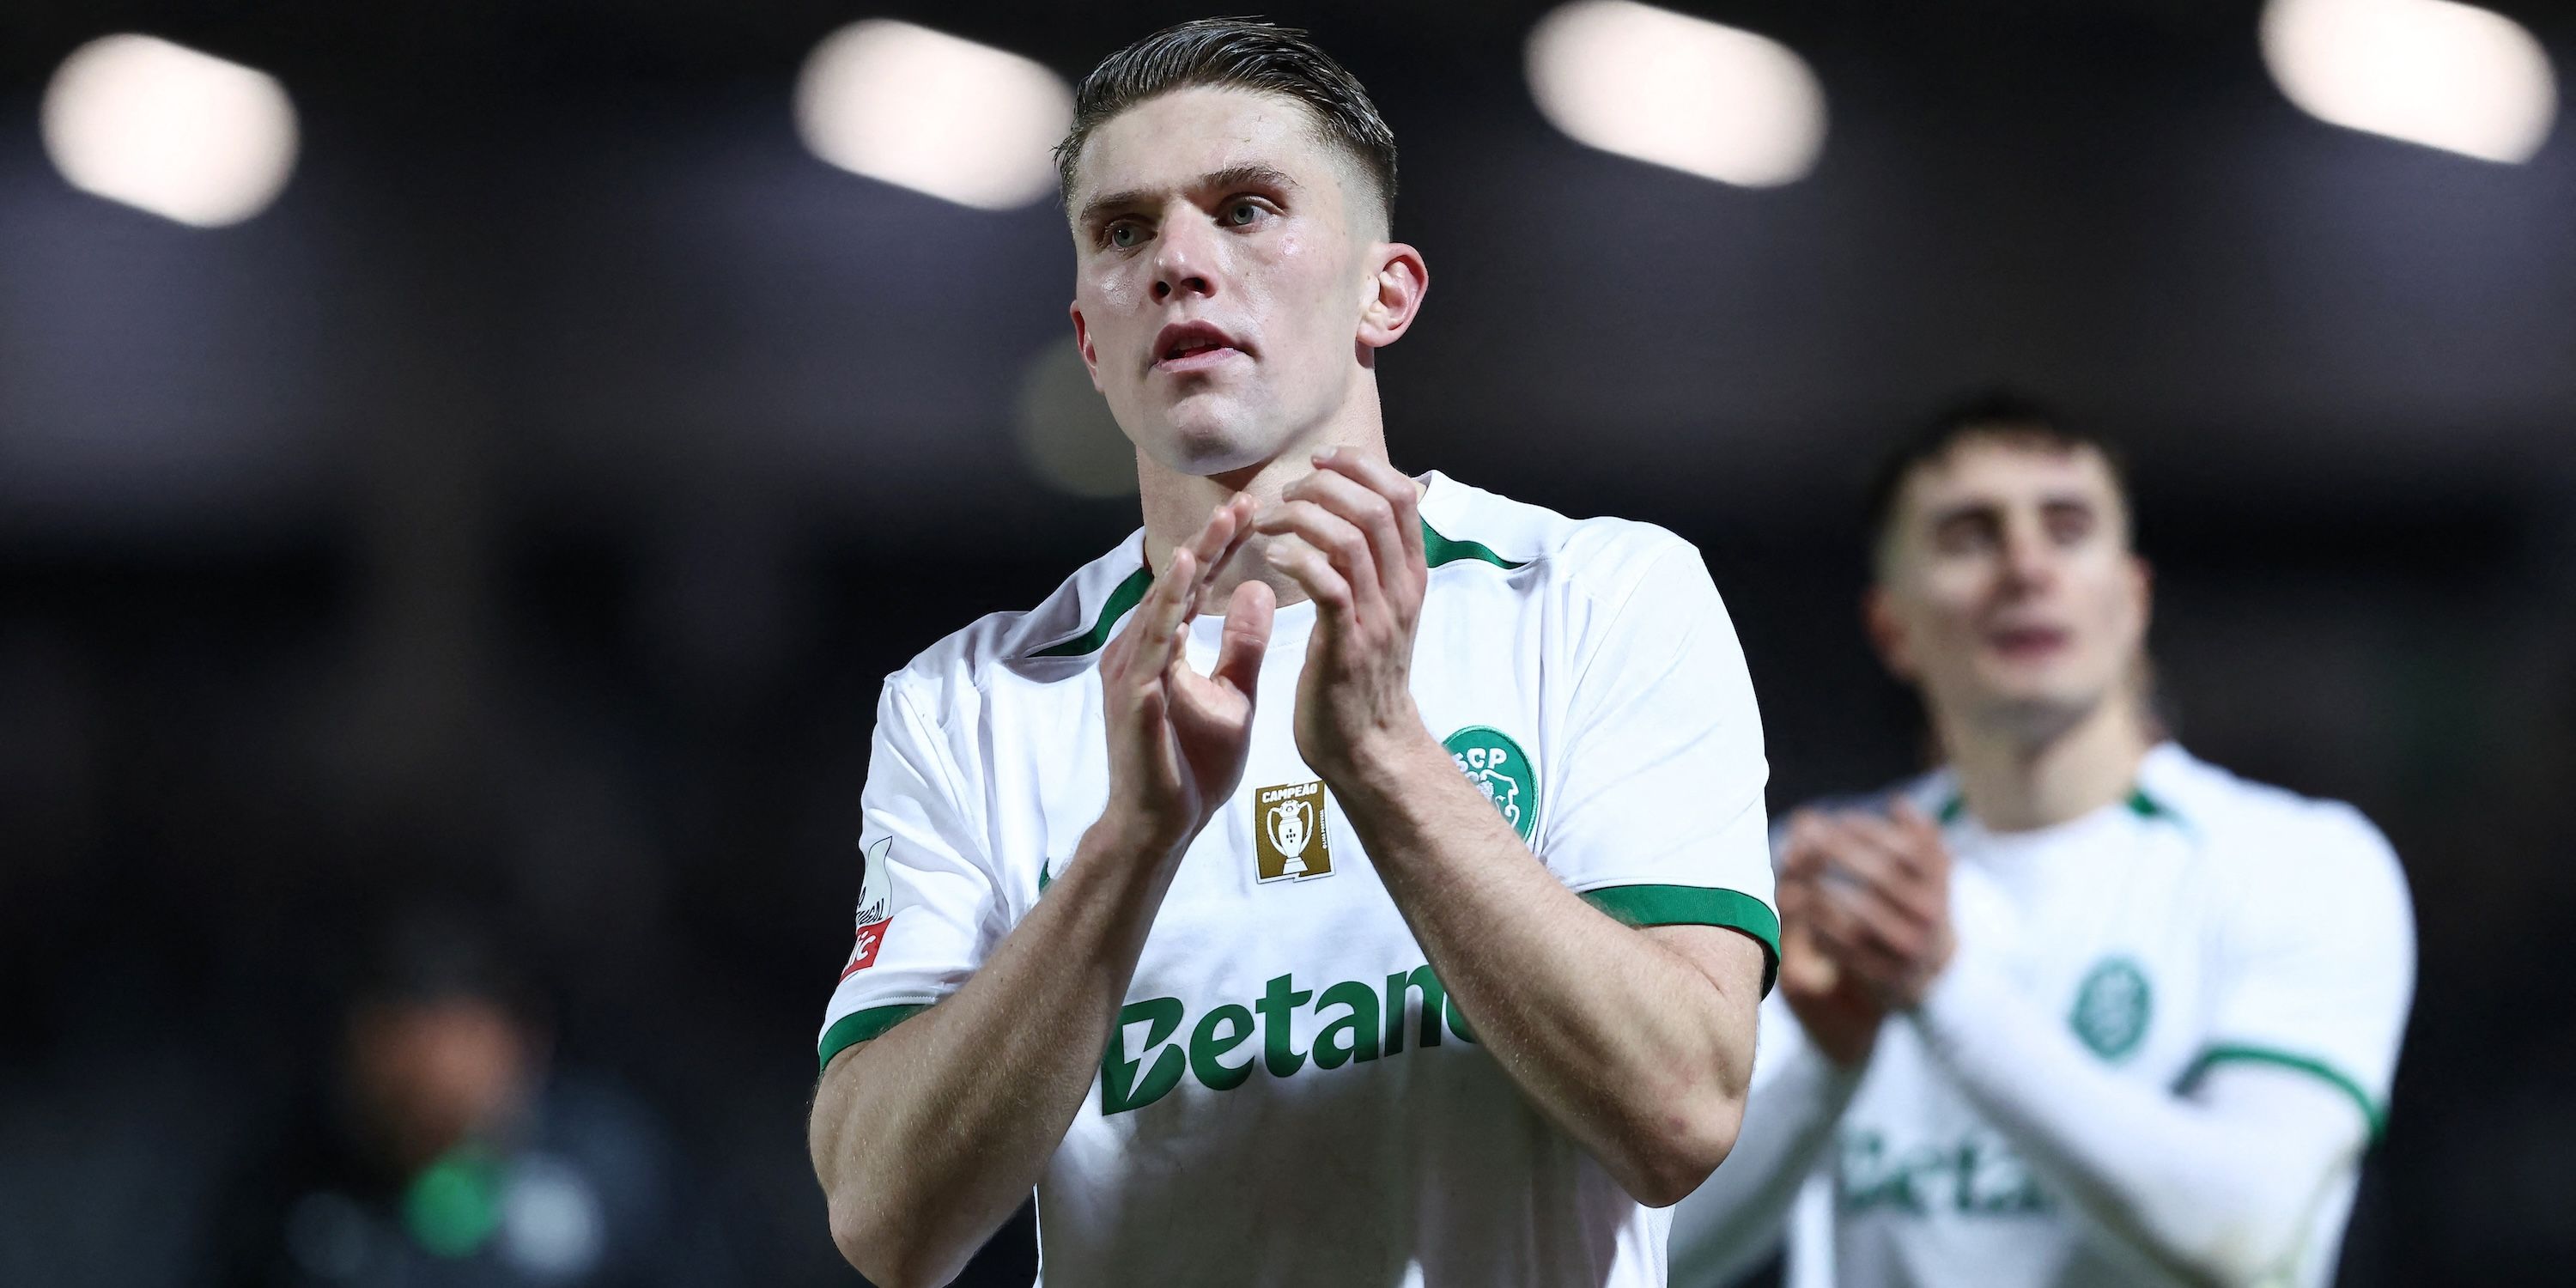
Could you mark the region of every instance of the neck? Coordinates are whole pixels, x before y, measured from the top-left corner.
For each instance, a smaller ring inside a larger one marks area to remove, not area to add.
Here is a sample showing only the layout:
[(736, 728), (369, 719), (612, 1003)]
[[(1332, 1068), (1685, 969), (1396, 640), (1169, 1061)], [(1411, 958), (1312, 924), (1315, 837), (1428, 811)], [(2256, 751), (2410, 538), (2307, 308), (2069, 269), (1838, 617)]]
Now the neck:
[[(1158, 569), (1167, 564), (1174, 549), (1198, 535), (1218, 508), (1239, 494), (1252, 496), (1258, 511), (1276, 505), (1287, 486), (1313, 471), (1312, 456), (1333, 447), (1384, 461), (1388, 459), (1380, 408), (1373, 383), (1363, 381), (1348, 404), (1295, 438), (1267, 460), (1232, 471), (1209, 475), (1189, 475), (1166, 467), (1139, 449), (1137, 456), (1148, 565)], [(1249, 578), (1270, 584), (1280, 606), (1301, 602), (1306, 596), (1296, 583), (1271, 568), (1263, 555), (1268, 539), (1257, 532), (1246, 538), (1232, 561), (1218, 573), (1201, 602), (1201, 612), (1222, 612), (1234, 587)]]
[(2151, 741), (2136, 699), (2123, 691), (2106, 696), (2094, 709), (2068, 724), (2035, 735), (2029, 729), (1955, 718), (1937, 720), (1941, 744), (1956, 775), (1966, 805), (1983, 825), (1996, 832), (2026, 831), (2065, 822), (2122, 799), (2134, 791), (2137, 772)]

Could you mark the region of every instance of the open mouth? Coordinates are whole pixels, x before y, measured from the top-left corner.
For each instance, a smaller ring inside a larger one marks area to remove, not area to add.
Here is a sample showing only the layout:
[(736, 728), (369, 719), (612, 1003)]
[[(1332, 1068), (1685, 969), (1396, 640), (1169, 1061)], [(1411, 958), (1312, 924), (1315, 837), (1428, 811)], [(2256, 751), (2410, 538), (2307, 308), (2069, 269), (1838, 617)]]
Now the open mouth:
[(1990, 646), (2006, 658), (2018, 661), (2037, 660), (2053, 655), (2064, 648), (2070, 640), (2070, 633), (2063, 628), (2030, 626), (1999, 629), (1988, 632), (1987, 637)]
[(1244, 353), (1243, 347), (1222, 330), (1210, 324), (1194, 322), (1167, 326), (1156, 338), (1154, 365), (1159, 369), (1174, 372), (1202, 370)]

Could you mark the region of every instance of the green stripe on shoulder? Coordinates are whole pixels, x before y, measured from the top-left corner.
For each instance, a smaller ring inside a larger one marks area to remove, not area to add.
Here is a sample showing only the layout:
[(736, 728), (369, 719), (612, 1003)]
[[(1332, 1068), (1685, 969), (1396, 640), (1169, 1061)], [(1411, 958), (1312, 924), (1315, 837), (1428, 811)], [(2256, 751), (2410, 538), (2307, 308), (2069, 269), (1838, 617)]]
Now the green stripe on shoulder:
[(1035, 652), (1033, 657), (1068, 657), (1081, 656), (1100, 649), (1107, 643), (1116, 621), (1141, 601), (1153, 579), (1150, 569), (1140, 567), (1116, 587), (1105, 602), (1099, 615), (1088, 630), (1082, 634)]
[(1763, 946), (1766, 960), (1762, 990), (1766, 997), (1776, 980), (1779, 961), (1780, 922), (1770, 906), (1754, 896), (1730, 889), (1674, 885), (1640, 884), (1599, 888), (1582, 893), (1584, 899), (1623, 924), (1640, 927), (1664, 925), (1708, 925), (1736, 930), (1753, 938)]
[(904, 1020), (927, 1009), (927, 1003), (876, 1007), (851, 1013), (833, 1024), (825, 1033), (819, 1045), (819, 1067), (826, 1070), (836, 1055), (852, 1046), (874, 1039)]
[(1421, 523), (1427, 566), (1434, 568), (1462, 559), (1484, 561), (1507, 571), (1525, 566), (1527, 561), (1509, 561), (1483, 544), (1474, 541), (1451, 539), (1438, 532), (1426, 520)]
[(2317, 1058), (2271, 1048), (2241, 1044), (2219, 1044), (2204, 1049), (2176, 1082), (2177, 1092), (2189, 1092), (2217, 1065), (2232, 1063), (2265, 1064), (2301, 1072), (2320, 1079), (2352, 1098), (2363, 1114), (2371, 1143), (2376, 1143), (2386, 1134), (2386, 1108), (2376, 1103), (2358, 1081), (2337, 1068)]

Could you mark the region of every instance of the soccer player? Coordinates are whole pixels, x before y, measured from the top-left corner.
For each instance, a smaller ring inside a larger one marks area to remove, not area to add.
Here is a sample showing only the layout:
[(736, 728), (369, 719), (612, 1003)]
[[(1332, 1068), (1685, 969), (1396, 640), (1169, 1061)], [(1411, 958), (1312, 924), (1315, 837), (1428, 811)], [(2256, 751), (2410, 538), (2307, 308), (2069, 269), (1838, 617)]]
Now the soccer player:
[(1919, 691), (1943, 765), (1876, 804), (1798, 812), (1778, 843), (1784, 961), (1743, 1134), (1728, 1166), (1676, 1211), (1672, 1282), (1691, 1288), (1720, 1284), (1767, 1253), (1787, 1223), (1793, 1286), (2319, 1284), (2329, 1281), (2363, 1151), (2378, 1132), (2413, 984), (2410, 898), (2392, 850), (2356, 810), (2240, 779), (2164, 740), (2147, 704), (2149, 571), (2133, 549), (2125, 484), (2103, 444), (2017, 398), (1994, 396), (1945, 414), (1899, 452), (1873, 498), (1875, 577), (1864, 604), (1868, 631), (1887, 667)]
[(1616, 520), (1574, 521), (1431, 473), (1409, 478), (1387, 464), (1376, 357), (1414, 322), (1428, 281), (1422, 255), (1390, 237), (1395, 144), (1358, 82), (1297, 32), (1239, 20), (1166, 29), (1111, 57), (1083, 81), (1060, 167), (1075, 247), (1074, 341), (1137, 456), (1144, 526), (1029, 612), (990, 616), (930, 648), (884, 685), (865, 790), (858, 942), (828, 1007), (809, 1142), (839, 1248), (879, 1284), (945, 1282), (1034, 1188), (1047, 1284), (1661, 1284), (1666, 1212), (1727, 1154), (1739, 1125), (1759, 998), (1777, 961), (1758, 716), (1735, 633), (1696, 551), (1662, 529)]

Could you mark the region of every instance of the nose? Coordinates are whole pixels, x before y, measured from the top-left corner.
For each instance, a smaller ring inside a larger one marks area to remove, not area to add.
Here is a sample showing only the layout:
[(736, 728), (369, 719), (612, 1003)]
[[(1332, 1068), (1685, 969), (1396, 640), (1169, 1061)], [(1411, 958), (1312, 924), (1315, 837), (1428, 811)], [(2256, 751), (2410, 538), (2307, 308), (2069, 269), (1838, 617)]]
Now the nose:
[(2057, 552), (2040, 523), (2035, 518), (2012, 524), (2007, 534), (2004, 553), (2004, 570), (2007, 586), (2013, 591), (2025, 593), (2043, 589), (2053, 581), (2057, 568)]
[(1158, 233), (1153, 294), (1156, 304), (1170, 301), (1177, 294), (1205, 297), (1215, 294), (1215, 260), (1220, 252), (1208, 221), (1194, 209), (1175, 211)]

